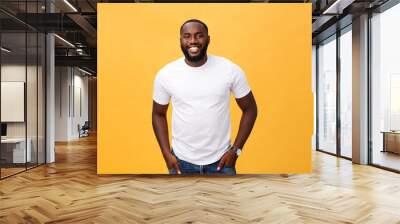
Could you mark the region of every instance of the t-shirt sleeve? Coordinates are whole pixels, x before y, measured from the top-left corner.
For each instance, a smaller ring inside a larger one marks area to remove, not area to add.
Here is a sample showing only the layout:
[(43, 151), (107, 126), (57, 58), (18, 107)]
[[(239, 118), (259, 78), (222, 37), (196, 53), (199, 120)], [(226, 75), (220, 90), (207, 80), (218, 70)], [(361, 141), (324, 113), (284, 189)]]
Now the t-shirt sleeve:
[(154, 81), (153, 98), (153, 100), (159, 104), (163, 105), (167, 105), (169, 102), (171, 96), (165, 87), (165, 83), (164, 83), (161, 75), (160, 72), (156, 75), (156, 77)]
[(231, 86), (231, 90), (236, 98), (241, 98), (247, 95), (251, 90), (246, 78), (244, 71), (238, 66), (234, 64), (233, 65), (232, 71), (233, 79)]

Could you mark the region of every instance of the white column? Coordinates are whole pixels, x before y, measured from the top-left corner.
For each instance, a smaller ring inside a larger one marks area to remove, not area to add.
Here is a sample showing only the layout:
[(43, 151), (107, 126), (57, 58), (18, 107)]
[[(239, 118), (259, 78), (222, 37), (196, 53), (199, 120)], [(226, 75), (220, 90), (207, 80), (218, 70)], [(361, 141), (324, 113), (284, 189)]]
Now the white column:
[[(46, 163), (51, 163), (55, 162), (55, 147), (54, 143), (55, 127), (55, 45), (54, 34), (50, 33), (46, 35)], [(50, 1), (46, 1), (47, 12), (54, 12), (54, 6)]]
[(352, 93), (353, 97), (352, 102), (352, 162), (359, 164), (368, 164), (368, 15), (364, 14), (359, 17), (353, 19), (352, 30), (353, 31), (352, 38), (352, 47), (353, 53), (352, 60), (353, 66)]
[(55, 127), (55, 69), (54, 71), (55, 65), (55, 55), (54, 50), (55, 52), (54, 35), (50, 33), (46, 37), (46, 59), (47, 63), (46, 72), (46, 83), (47, 87), (46, 98), (47, 102), (46, 115), (47, 115), (46, 120), (46, 146), (47, 144), (46, 153), (46, 163), (51, 163), (55, 161), (55, 147), (54, 143)]

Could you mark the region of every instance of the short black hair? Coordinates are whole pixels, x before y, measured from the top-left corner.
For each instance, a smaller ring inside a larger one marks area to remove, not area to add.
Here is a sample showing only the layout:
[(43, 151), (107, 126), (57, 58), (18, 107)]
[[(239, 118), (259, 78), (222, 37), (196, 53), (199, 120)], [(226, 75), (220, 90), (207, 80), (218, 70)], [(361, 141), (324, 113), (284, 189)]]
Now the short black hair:
[(205, 29), (208, 35), (208, 28), (206, 24), (200, 20), (196, 19), (190, 19), (186, 21), (181, 25), (180, 32), (182, 32), (183, 26), (186, 24), (191, 22), (195, 22), (201, 24)]

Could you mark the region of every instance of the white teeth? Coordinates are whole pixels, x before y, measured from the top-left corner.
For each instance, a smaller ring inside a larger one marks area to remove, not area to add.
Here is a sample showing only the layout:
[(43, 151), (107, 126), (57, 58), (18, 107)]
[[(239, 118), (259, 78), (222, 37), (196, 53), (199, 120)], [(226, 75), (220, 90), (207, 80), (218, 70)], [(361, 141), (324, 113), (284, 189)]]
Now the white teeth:
[(189, 48), (190, 52), (194, 53), (198, 52), (199, 48), (197, 47), (191, 47)]

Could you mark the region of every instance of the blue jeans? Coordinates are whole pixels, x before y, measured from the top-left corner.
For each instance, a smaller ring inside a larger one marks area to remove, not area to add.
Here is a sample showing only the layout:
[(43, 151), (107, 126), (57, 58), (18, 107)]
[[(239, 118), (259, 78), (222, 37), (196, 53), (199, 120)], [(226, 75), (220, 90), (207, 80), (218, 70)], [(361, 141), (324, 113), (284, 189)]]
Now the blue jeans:
[[(172, 152), (175, 156), (177, 158), (180, 170), (182, 174), (201, 174), (199, 175), (208, 174), (216, 174), (231, 175), (235, 175), (236, 171), (235, 167), (228, 167), (224, 166), (221, 170), (217, 171), (218, 163), (219, 165), (220, 160), (214, 163), (206, 165), (196, 165), (180, 159)], [(174, 169), (169, 169), (169, 174), (177, 174), (176, 170)]]

